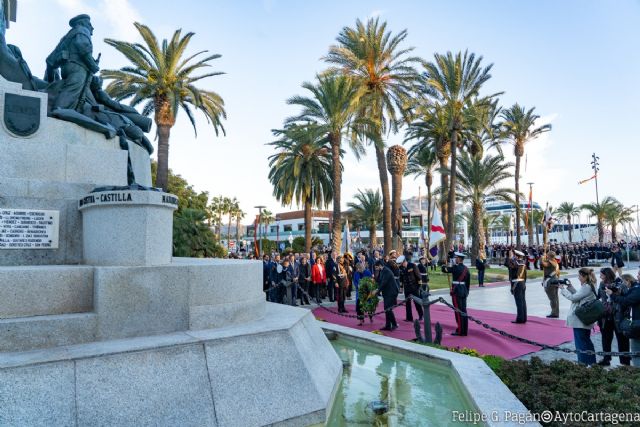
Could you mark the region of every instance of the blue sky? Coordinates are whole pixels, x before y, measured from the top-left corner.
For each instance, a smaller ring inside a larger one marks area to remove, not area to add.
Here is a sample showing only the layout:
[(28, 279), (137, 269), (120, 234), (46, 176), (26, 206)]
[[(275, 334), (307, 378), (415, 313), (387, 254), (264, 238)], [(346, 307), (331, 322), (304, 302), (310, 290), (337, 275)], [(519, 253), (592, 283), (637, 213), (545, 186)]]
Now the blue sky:
[[(228, 74), (203, 81), (202, 87), (217, 91), (225, 100), (228, 112), (227, 137), (217, 139), (202, 116), (197, 140), (185, 116), (181, 114), (171, 136), (170, 167), (190, 181), (199, 190), (238, 197), (244, 210), (253, 215), (255, 205), (265, 204), (274, 212), (285, 210), (271, 195), (266, 158), (272, 153), (265, 143), (272, 140), (270, 130), (281, 126), (284, 119), (297, 111), (284, 102), (293, 95), (304, 93), (299, 85), (327, 67), (321, 60), (343, 26), (354, 26), (355, 20), (379, 15), (394, 33), (408, 28), (407, 46), (415, 46), (415, 54), (429, 60), (434, 53), (469, 49), (495, 65), (485, 93), (504, 91), (500, 104), (508, 107), (516, 101), (528, 107), (535, 106), (542, 123), (552, 123), (553, 131), (527, 145), (527, 168), (521, 182), (535, 181), (534, 198), (541, 204), (558, 205), (561, 201), (588, 202), (595, 200), (593, 183), (577, 186), (577, 181), (591, 176), (589, 160), (594, 151), (601, 157), (600, 196), (613, 195), (629, 206), (640, 202), (636, 186), (636, 159), (640, 153), (634, 126), (638, 121), (640, 91), (637, 80), (640, 75), (640, 4), (639, 0), (589, 1), (421, 1), (307, 0), (209, 1), (193, 0), (19, 0), (18, 21), (8, 30), (7, 41), (18, 45), (37, 75), (44, 71), (44, 59), (67, 29), (67, 20), (78, 13), (90, 13), (94, 19), (94, 52), (102, 52), (101, 66), (114, 69), (126, 63), (116, 51), (102, 42), (105, 37), (130, 40), (138, 39), (132, 22), (137, 20), (150, 26), (159, 38), (169, 37), (176, 28), (195, 32), (190, 51), (206, 49), (223, 55), (212, 64)], [(343, 199), (345, 205), (358, 189), (379, 187), (373, 152), (358, 162), (350, 155), (345, 160)], [(417, 196), (422, 180), (405, 179), (404, 197)], [(403, 141), (402, 133), (388, 137), (389, 146)]]

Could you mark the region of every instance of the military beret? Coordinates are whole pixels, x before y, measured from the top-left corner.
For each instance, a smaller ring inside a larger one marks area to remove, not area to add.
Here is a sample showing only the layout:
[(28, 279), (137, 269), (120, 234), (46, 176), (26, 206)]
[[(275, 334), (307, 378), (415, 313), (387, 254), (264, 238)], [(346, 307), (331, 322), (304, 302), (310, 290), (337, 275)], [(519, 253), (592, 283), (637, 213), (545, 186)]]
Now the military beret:
[(69, 24), (72, 28), (73, 27), (80, 21), (86, 19), (86, 20), (90, 20), (90, 16), (86, 14), (80, 14), (70, 19)]

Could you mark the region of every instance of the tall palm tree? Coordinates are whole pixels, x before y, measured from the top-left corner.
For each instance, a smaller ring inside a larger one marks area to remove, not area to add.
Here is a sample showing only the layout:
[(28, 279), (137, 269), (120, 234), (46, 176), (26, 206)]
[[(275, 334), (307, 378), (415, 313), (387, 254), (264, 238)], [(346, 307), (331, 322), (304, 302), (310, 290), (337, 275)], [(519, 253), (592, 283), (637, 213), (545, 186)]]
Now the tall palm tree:
[(494, 228), (498, 223), (499, 216), (494, 214), (487, 214), (486, 211), (483, 217), (482, 222), (485, 232), (485, 245), (487, 246), (491, 244), (490, 234), (489, 231)]
[(457, 175), (457, 189), (458, 197), (462, 202), (470, 204), (471, 208), (472, 229), (474, 233), (471, 250), (472, 264), (483, 249), (485, 240), (483, 219), (485, 215), (485, 209), (484, 205), (486, 197), (492, 197), (498, 200), (512, 202), (513, 190), (497, 187), (502, 181), (513, 176), (509, 171), (513, 164), (505, 161), (501, 155), (493, 156), (489, 155), (481, 158), (464, 153), (459, 159)]
[[(451, 147), (449, 139), (451, 136), (448, 124), (449, 120), (446, 109), (437, 104), (430, 104), (426, 103), (421, 105), (417, 108), (417, 115), (418, 119), (410, 123), (407, 128), (405, 142), (416, 139), (416, 143), (410, 148), (408, 153), (410, 158), (414, 157), (418, 151), (424, 150), (434, 150), (437, 159), (440, 171), (444, 171), (448, 170), (451, 151)], [(441, 220), (446, 231), (448, 228), (448, 210), (449, 174), (440, 172), (440, 200)], [(449, 252), (445, 248), (445, 243), (441, 242), (438, 247), (438, 253), (444, 253)]]
[(536, 245), (540, 247), (540, 243), (538, 229), (539, 225), (543, 223), (544, 217), (544, 213), (542, 210), (538, 209), (533, 209), (535, 210), (532, 210), (531, 218), (531, 222), (534, 228), (533, 232), (535, 235), (536, 241)]
[[(482, 104), (490, 104), (494, 95), (478, 100), (481, 87), (491, 76), (490, 71), (493, 64), (483, 67), (481, 66), (482, 56), (476, 58), (475, 54), (466, 52), (454, 54), (448, 51), (445, 55), (435, 54), (434, 61), (424, 63), (427, 79), (427, 83), (435, 94), (434, 98), (435, 102), (443, 106), (449, 119), (450, 147), (450, 154), (451, 162), (450, 169), (448, 203), (448, 217), (453, 219), (455, 212), (457, 165), (457, 153), (459, 134), (464, 128), (465, 110), (471, 103)], [(445, 244), (448, 251), (455, 233), (455, 226), (454, 221), (449, 221)]]
[(437, 159), (436, 152), (429, 146), (422, 146), (420, 149), (410, 152), (405, 173), (405, 175), (416, 175), (416, 177), (424, 175), (427, 192), (427, 230), (431, 229), (432, 190), (431, 190), (433, 183), (433, 174), (435, 171), (437, 164)]
[(501, 113), (503, 120), (501, 125), (506, 139), (514, 145), (515, 163), (515, 192), (516, 222), (516, 244), (520, 246), (521, 234), (520, 219), (521, 215), (520, 196), (520, 165), (521, 159), (524, 155), (525, 144), (529, 141), (537, 138), (543, 133), (551, 130), (551, 125), (547, 124), (536, 127), (536, 122), (540, 117), (534, 113), (535, 106), (528, 110), (516, 103), (508, 109), (504, 109)]
[(228, 214), (227, 235), (227, 249), (228, 247), (230, 250), (231, 228), (232, 221), (236, 214), (239, 209), (239, 203), (236, 197), (233, 198), (229, 200), (228, 208), (226, 213)]
[(393, 247), (399, 252), (403, 252), (402, 229), (402, 213), (401, 209), (402, 193), (402, 180), (405, 174), (407, 163), (407, 152), (401, 145), (394, 145), (388, 149), (386, 159), (388, 170), (392, 177), (392, 210), (391, 208), (392, 217)]
[(265, 208), (262, 212), (261, 225), (263, 228), (263, 232), (264, 230), (263, 236), (266, 235), (268, 230), (264, 228), (273, 222), (274, 222), (275, 218), (274, 214), (270, 211), (266, 209)]
[(332, 198), (332, 184), (331, 177), (332, 163), (331, 154), (322, 127), (313, 125), (301, 126), (291, 125), (283, 130), (274, 131), (275, 135), (281, 137), (270, 144), (278, 151), (269, 158), (269, 179), (274, 187), (273, 194), (283, 205), (289, 205), (295, 202), (304, 206), (305, 228), (305, 252), (309, 252), (312, 245), (312, 206), (326, 206)]
[(612, 241), (615, 242), (617, 241), (617, 225), (632, 222), (636, 219), (633, 217), (634, 209), (626, 207), (621, 203), (616, 200), (612, 203), (611, 203), (605, 213), (605, 222), (610, 226), (611, 230)]
[(198, 75), (194, 74), (210, 67), (209, 62), (222, 56), (217, 54), (201, 56), (209, 51), (201, 51), (185, 57), (185, 53), (189, 43), (195, 33), (189, 32), (183, 36), (181, 30), (176, 30), (170, 40), (164, 39), (160, 45), (156, 37), (149, 27), (135, 22), (136, 27), (146, 45), (108, 39), (104, 42), (114, 47), (133, 64), (117, 70), (101, 70), (102, 77), (111, 81), (105, 90), (117, 100), (131, 98), (131, 105), (136, 106), (143, 103), (142, 115), (154, 114), (158, 140), (158, 168), (156, 186), (167, 190), (169, 141), (171, 129), (175, 124), (179, 108), (185, 112), (197, 134), (193, 109), (201, 111), (214, 129), (216, 136), (220, 131), (225, 132), (222, 122), (226, 117), (223, 98), (215, 92), (198, 88), (194, 84), (202, 79), (222, 74), (222, 72), (208, 72)]
[(371, 250), (377, 246), (377, 226), (383, 221), (382, 199), (379, 190), (374, 191), (370, 189), (366, 189), (363, 193), (360, 189), (354, 197), (357, 202), (349, 202), (348, 206), (352, 211), (354, 218), (368, 228)]
[(246, 215), (246, 214), (238, 205), (237, 209), (235, 213), (234, 217), (236, 224), (236, 241), (238, 245), (240, 241), (240, 231), (241, 225), (240, 223), (242, 220)]
[(325, 133), (330, 143), (332, 164), (333, 224), (331, 241), (332, 239), (333, 250), (340, 251), (342, 235), (341, 190), (342, 177), (341, 146), (343, 137), (348, 138), (351, 149), (358, 159), (365, 152), (354, 128), (365, 121), (354, 120), (354, 114), (360, 94), (359, 88), (348, 76), (317, 76), (317, 85), (306, 82), (301, 86), (311, 92), (311, 97), (294, 96), (287, 101), (288, 104), (302, 106), (302, 112), (296, 116), (287, 119), (287, 123), (311, 122), (319, 126), (318, 131)]
[(375, 150), (383, 201), (383, 223), (385, 252), (391, 247), (391, 208), (389, 187), (383, 137), (390, 132), (397, 132), (401, 119), (406, 116), (407, 110), (413, 102), (413, 95), (421, 78), (414, 66), (420, 63), (420, 58), (408, 56), (413, 49), (400, 47), (407, 37), (407, 29), (393, 35), (387, 28), (387, 24), (375, 17), (364, 23), (357, 19), (355, 28), (344, 27), (337, 38), (337, 44), (330, 47), (328, 55), (323, 59), (332, 65), (328, 73), (349, 75), (358, 86), (362, 94), (358, 104), (358, 115), (372, 121), (371, 125), (367, 126), (368, 138)]
[(601, 244), (604, 240), (604, 234), (605, 230), (604, 228), (606, 216), (612, 205), (619, 203), (613, 196), (608, 196), (598, 203), (590, 203), (581, 205), (581, 210), (587, 211), (591, 216), (595, 216), (597, 220), (597, 224), (598, 240)]
[(508, 245), (510, 243), (509, 241), (509, 237), (511, 229), (512, 223), (512, 217), (509, 215), (504, 215), (504, 214), (498, 218), (498, 223), (503, 230), (505, 230), (507, 238), (506, 240)]
[(569, 241), (572, 242), (572, 217), (579, 214), (581, 210), (571, 202), (562, 202), (556, 210), (557, 214), (566, 218), (569, 229)]

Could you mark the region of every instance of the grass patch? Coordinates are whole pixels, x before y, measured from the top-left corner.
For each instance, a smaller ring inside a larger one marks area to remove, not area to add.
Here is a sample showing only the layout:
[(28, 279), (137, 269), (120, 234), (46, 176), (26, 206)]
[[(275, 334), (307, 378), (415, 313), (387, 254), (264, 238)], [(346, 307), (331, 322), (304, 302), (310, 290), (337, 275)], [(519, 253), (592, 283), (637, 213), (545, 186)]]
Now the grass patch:
[[(484, 283), (486, 284), (498, 282), (503, 282), (508, 280), (508, 270), (504, 267), (485, 268), (485, 278)], [(438, 289), (449, 288), (449, 281), (446, 274), (441, 272), (440, 270), (429, 272), (430, 284), (430, 289), (434, 290)], [(542, 278), (544, 272), (537, 270), (527, 270), (527, 279), (530, 280)], [(469, 270), (471, 274), (471, 286), (478, 285), (477, 272), (476, 268), (472, 267)], [(561, 276), (567, 273), (565, 272), (561, 272)]]

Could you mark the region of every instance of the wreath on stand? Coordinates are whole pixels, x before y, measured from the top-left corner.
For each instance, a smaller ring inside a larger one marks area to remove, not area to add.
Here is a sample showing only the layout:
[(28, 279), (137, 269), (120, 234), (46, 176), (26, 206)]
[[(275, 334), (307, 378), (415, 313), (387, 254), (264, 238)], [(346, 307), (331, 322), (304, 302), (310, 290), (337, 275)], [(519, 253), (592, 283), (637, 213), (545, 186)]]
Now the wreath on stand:
[(366, 277), (360, 280), (358, 288), (358, 293), (359, 303), (363, 312), (369, 316), (371, 323), (373, 320), (373, 316), (376, 310), (379, 300), (378, 294), (374, 293), (378, 288), (377, 283), (370, 277)]

